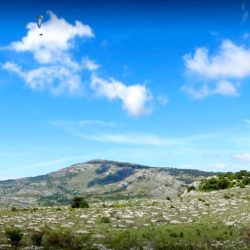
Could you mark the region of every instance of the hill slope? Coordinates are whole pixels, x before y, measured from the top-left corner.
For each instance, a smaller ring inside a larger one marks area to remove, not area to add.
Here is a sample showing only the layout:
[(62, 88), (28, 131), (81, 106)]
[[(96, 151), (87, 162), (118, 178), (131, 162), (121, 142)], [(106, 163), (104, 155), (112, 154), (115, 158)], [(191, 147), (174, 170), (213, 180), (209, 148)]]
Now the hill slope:
[(207, 172), (196, 170), (165, 168), (156, 168), (135, 164), (101, 160), (94, 160), (88, 162), (76, 164), (58, 171), (44, 175), (13, 180), (0, 181), (0, 207), (15, 206), (28, 206), (45, 205), (68, 204), (74, 195), (82, 195), (94, 199), (115, 199), (133, 197), (156, 197), (176, 196), (182, 193), (188, 184), (192, 182), (208, 176), (214, 175), (216, 173)]

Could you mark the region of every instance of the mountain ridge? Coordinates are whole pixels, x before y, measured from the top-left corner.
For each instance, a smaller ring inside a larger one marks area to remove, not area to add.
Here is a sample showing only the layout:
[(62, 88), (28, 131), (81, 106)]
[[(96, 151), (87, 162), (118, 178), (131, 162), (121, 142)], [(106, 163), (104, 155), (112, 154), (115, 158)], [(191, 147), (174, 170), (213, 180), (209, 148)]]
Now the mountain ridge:
[(0, 207), (17, 206), (58, 205), (63, 204), (68, 204), (74, 195), (79, 195), (95, 199), (121, 199), (129, 197), (157, 197), (176, 196), (181, 194), (190, 183), (206, 177), (215, 175), (218, 173), (189, 169), (166, 168), (160, 167), (152, 167), (134, 163), (95, 159), (90, 161), (75, 164), (44, 175), (32, 177), (27, 177), (19, 179), (0, 181)]

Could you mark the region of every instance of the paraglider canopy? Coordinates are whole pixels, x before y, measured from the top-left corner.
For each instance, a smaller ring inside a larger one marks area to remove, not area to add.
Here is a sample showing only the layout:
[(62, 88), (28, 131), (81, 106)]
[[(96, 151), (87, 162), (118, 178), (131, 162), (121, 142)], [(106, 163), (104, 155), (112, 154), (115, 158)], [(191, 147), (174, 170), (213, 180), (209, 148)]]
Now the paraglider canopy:
[(38, 28), (41, 28), (41, 26), (43, 18), (40, 14), (37, 18), (37, 24)]
[[(41, 26), (43, 18), (40, 14), (37, 18), (37, 25), (40, 30)], [(42, 36), (42, 33), (40, 33), (40, 36)]]

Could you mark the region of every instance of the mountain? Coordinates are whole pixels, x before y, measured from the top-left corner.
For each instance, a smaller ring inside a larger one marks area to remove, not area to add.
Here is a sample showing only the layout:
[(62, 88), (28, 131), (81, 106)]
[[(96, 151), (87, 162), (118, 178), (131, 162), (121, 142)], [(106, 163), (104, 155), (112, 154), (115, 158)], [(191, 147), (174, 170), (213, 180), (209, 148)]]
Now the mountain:
[(48, 174), (35, 177), (30, 177), (13, 180), (0, 181), (0, 207), (19, 206), (36, 206), (44, 205), (48, 206), (62, 204), (69, 204), (73, 196), (80, 195), (93, 200), (117, 199), (141, 197), (164, 197), (168, 196), (172, 197), (180, 194), (184, 191), (188, 184), (201, 179), (218, 173), (207, 172), (196, 170), (168, 168), (160, 168), (128, 163), (103, 160), (94, 160), (83, 163), (76, 164)]

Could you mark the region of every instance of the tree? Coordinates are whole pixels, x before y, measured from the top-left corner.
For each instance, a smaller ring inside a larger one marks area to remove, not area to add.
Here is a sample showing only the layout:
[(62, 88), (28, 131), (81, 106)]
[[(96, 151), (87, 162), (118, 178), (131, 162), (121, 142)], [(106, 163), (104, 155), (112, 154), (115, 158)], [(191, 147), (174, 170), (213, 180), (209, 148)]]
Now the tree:
[(72, 199), (71, 206), (73, 208), (89, 208), (89, 204), (87, 202), (83, 197), (76, 196)]

